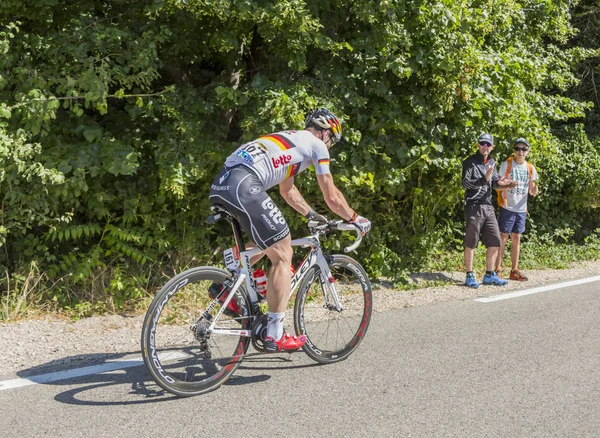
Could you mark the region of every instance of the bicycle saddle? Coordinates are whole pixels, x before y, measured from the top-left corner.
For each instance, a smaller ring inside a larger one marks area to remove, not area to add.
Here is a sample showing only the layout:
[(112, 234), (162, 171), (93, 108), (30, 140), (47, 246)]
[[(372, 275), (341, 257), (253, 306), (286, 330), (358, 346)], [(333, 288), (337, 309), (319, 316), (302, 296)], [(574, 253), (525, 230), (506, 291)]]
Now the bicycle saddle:
[(227, 219), (228, 221), (235, 220), (231, 215), (221, 204), (215, 204), (210, 207), (214, 214), (207, 216), (207, 224), (211, 225), (223, 219)]

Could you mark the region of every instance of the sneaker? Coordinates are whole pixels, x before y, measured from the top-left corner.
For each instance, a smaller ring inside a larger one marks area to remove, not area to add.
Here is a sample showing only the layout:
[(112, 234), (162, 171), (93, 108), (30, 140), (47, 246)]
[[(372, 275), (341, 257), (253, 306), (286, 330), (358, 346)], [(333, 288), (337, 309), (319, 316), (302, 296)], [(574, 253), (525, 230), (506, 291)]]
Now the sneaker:
[(528, 278), (524, 275), (518, 270), (512, 270), (509, 277), (510, 280), (521, 281), (528, 281)]
[(479, 286), (479, 284), (476, 279), (474, 275), (474, 273), (470, 272), (471, 273), (467, 273), (466, 278), (464, 285), (471, 288), (478, 288)]
[(494, 271), (491, 272), (493, 273), (484, 275), (483, 280), (483, 284), (486, 285), (492, 285), (501, 286), (505, 285), (509, 282), (506, 280), (501, 279)]
[(294, 336), (286, 332), (285, 332), (279, 340), (275, 340), (275, 339), (269, 336), (265, 337), (264, 347), (266, 351), (271, 353), (285, 351), (292, 351), (296, 350), (300, 348), (304, 345), (306, 341), (306, 335)]
[[(214, 281), (208, 290), (209, 297), (214, 300), (219, 296), (218, 300), (222, 303), (224, 303), (228, 296), (228, 290), (224, 293), (221, 291), (228, 289), (227, 285), (215, 282)], [(232, 299), (229, 303), (227, 308), (224, 310), (224, 314), (231, 316), (239, 316), (241, 313), (241, 309), (236, 300)]]

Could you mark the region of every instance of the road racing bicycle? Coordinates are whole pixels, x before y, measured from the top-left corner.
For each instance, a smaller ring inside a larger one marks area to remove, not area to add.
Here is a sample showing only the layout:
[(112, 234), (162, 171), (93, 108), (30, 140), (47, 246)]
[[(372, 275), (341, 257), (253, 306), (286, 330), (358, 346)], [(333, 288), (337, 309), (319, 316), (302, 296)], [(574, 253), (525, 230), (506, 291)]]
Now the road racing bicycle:
[[(141, 344), (144, 363), (153, 379), (165, 390), (179, 396), (195, 396), (216, 389), (230, 378), (242, 361), (251, 343), (258, 352), (264, 352), (267, 319), (266, 306), (251, 273), (250, 259), (262, 251), (258, 248), (246, 250), (240, 225), (227, 211), (219, 206), (213, 206), (207, 221), (212, 224), (224, 219), (231, 224), (236, 245), (223, 252), (226, 269), (209, 266), (195, 267), (173, 277), (156, 295), (148, 309), (143, 323)], [(355, 225), (339, 221), (330, 221), (324, 224), (312, 221), (308, 223), (311, 235), (292, 241), (292, 246), (308, 249), (291, 280), (290, 298), (297, 289), (293, 312), (295, 333), (308, 339), (302, 348), (306, 354), (318, 363), (327, 364), (344, 360), (356, 349), (366, 334), (369, 325), (373, 304), (371, 284), (365, 270), (357, 261), (346, 255), (338, 254), (331, 255), (322, 250), (320, 240), (333, 231), (350, 231), (356, 233), (356, 242), (343, 250), (346, 254), (359, 246), (363, 235)], [(212, 300), (207, 293), (210, 287), (217, 288), (217, 294)]]

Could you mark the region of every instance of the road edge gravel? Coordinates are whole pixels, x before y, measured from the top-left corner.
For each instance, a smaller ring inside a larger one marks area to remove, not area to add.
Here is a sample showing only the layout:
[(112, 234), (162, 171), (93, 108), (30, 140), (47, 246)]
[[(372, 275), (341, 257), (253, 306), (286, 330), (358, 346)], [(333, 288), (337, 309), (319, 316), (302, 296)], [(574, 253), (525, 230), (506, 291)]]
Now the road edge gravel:
[[(44, 318), (28, 319), (10, 323), (0, 323), (0, 349), (2, 356), (0, 363), (0, 378), (7, 378), (12, 375), (26, 376), (40, 374), (49, 370), (72, 368), (94, 364), (123, 357), (139, 357), (140, 332), (143, 315), (137, 316), (108, 315), (91, 317), (75, 321), (65, 320), (48, 315)], [(463, 286), (464, 272), (446, 272), (413, 274), (412, 279), (417, 284), (433, 280), (441, 280), (455, 282), (451, 285), (421, 288), (408, 291), (399, 291), (386, 287), (384, 283), (378, 283), (373, 286), (374, 300), (373, 309), (375, 313), (397, 309), (429, 305), (452, 300), (463, 300), (520, 290), (582, 278), (600, 275), (600, 261), (573, 263), (569, 268), (558, 270), (534, 270), (525, 272), (529, 278), (528, 282), (510, 282), (504, 287), (490, 286), (482, 286), (478, 289), (470, 289)], [(287, 318), (287, 325), (293, 324), (291, 318)]]

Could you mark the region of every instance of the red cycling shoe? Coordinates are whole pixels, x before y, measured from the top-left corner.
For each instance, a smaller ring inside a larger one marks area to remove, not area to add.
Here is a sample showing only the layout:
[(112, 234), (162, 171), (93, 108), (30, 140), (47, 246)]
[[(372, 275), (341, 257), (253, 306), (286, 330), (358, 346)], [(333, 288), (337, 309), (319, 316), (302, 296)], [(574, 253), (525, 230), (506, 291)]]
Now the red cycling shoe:
[(302, 347), (306, 342), (306, 335), (294, 336), (286, 332), (285, 332), (279, 340), (275, 340), (275, 339), (269, 336), (265, 337), (264, 347), (266, 351), (271, 353), (285, 351), (293, 351), (298, 349)]

